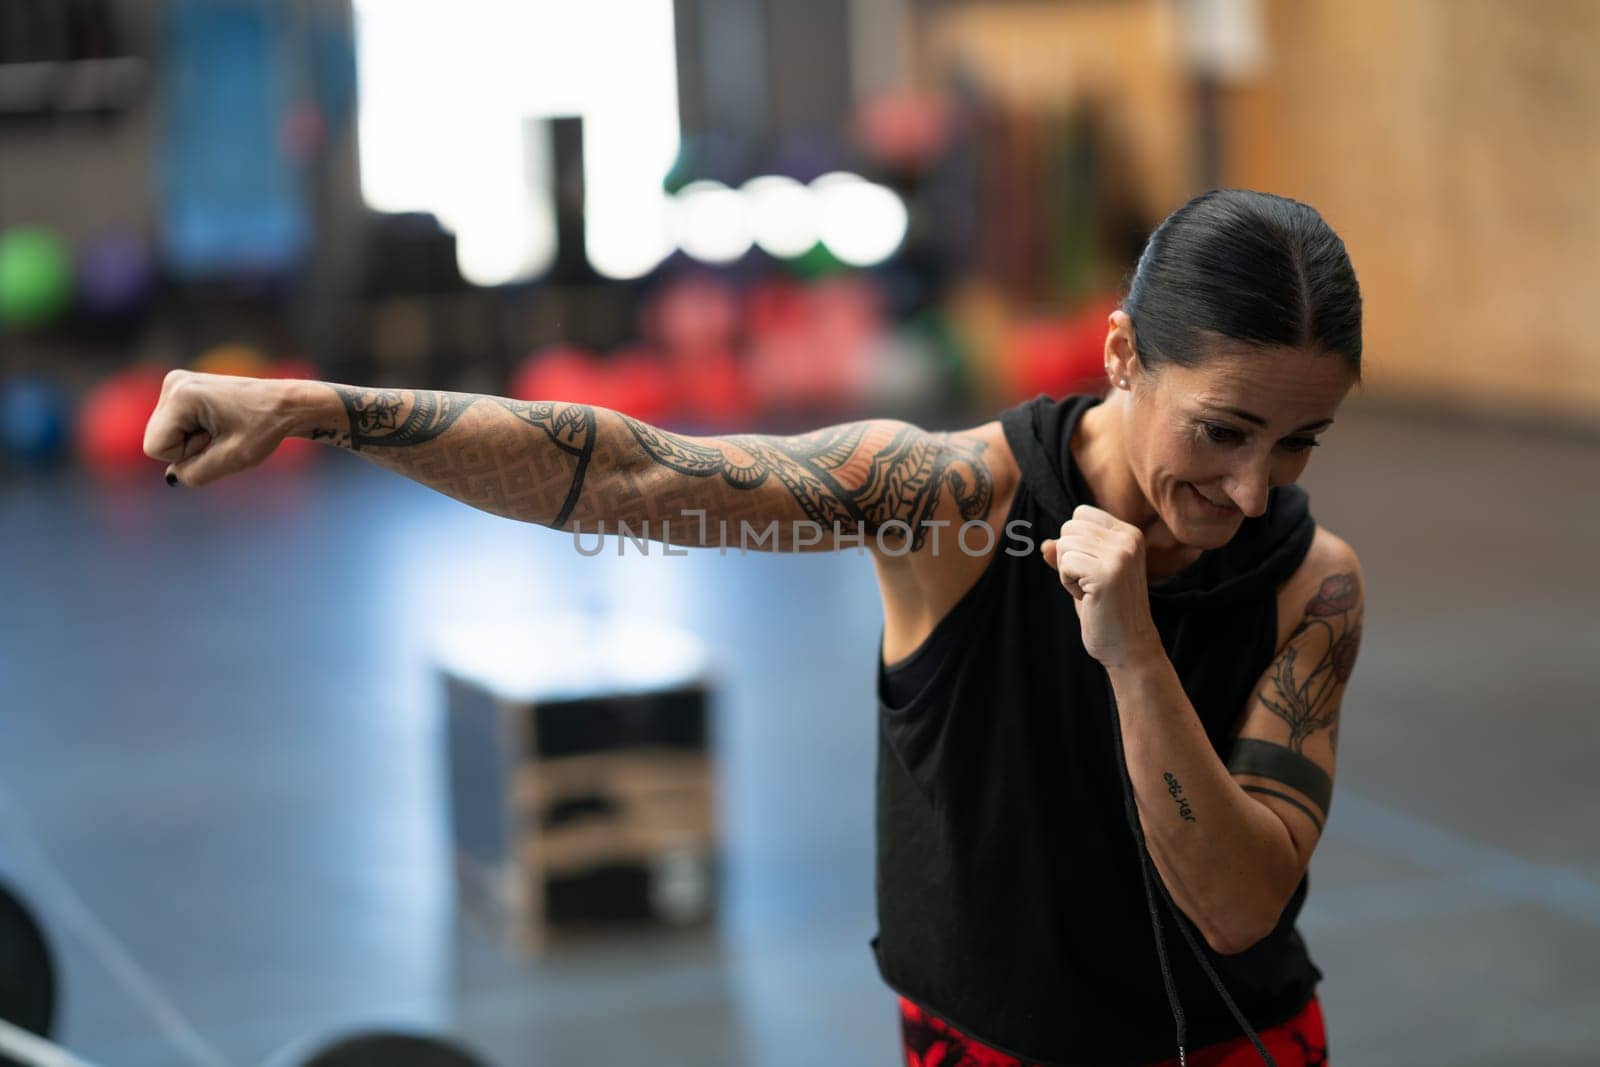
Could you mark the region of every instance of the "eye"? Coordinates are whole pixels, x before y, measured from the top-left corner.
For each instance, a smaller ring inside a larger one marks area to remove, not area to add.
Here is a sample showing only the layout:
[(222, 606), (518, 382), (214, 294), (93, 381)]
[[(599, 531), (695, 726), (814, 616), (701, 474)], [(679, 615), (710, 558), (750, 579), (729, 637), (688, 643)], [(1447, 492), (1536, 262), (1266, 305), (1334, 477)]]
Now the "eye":
[[(1236, 445), (1246, 441), (1248, 434), (1229, 426), (1212, 422), (1203, 422), (1201, 426), (1208, 439), (1216, 444)], [(1319, 446), (1320, 442), (1316, 438), (1305, 436), (1296, 436), (1281, 440), (1277, 447), (1292, 454), (1302, 453)]]
[(1207, 422), (1202, 424), (1205, 433), (1211, 441), (1221, 444), (1236, 444), (1243, 441), (1245, 436), (1242, 432), (1221, 424)]

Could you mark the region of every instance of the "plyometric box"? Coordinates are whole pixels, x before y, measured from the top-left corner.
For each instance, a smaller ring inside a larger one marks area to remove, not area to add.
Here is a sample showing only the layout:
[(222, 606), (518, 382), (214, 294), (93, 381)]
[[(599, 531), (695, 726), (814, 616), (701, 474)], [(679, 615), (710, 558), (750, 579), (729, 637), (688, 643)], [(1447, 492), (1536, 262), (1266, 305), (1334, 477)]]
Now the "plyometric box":
[(714, 912), (718, 866), (710, 678), (703, 651), (682, 632), (636, 625), (601, 627), (591, 625), (535, 631), (460, 631), (447, 638), (438, 661), (445, 689), (452, 832), (463, 904), (485, 915), (523, 947), (538, 950), (562, 935), (633, 922), (684, 926), (708, 923)]

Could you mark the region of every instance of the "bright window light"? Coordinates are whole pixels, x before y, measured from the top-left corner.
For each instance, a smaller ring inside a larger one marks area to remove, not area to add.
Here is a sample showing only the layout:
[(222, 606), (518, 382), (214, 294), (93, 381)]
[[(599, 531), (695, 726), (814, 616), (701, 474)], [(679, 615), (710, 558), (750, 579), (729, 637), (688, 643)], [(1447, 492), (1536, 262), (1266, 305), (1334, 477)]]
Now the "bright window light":
[(834, 172), (815, 179), (810, 186), (818, 201), (821, 238), (826, 247), (842, 262), (855, 266), (871, 266), (887, 260), (899, 247), (907, 232), (908, 214), (904, 202), (892, 190), (847, 172)]
[(624, 187), (607, 190), (590, 189), (587, 194), (588, 212), (586, 238), (588, 257), (595, 270), (606, 277), (625, 280), (641, 277), (656, 267), (674, 248), (671, 226), (671, 200), (658, 187), (647, 197)]
[(452, 215), (449, 225), (457, 233), (457, 262), (464, 279), (475, 285), (490, 286), (532, 278), (543, 272), (553, 260), (556, 249), (556, 223), (552, 204), (520, 202), (490, 205), (495, 209), (478, 214)]
[(756, 243), (775, 258), (793, 258), (802, 255), (814, 247), (820, 236), (816, 198), (806, 186), (791, 178), (780, 176), (760, 176), (749, 181), (739, 189), (747, 204)]
[(358, 130), (363, 196), (371, 207), (384, 212), (433, 212), (457, 237), (462, 275), (484, 286), (526, 280), (548, 268), (555, 256), (553, 171), (547, 135), (529, 136), (529, 119), (576, 115), (584, 119), (586, 251), (596, 270), (616, 278), (647, 274), (668, 252), (668, 199), (660, 186), (679, 150), (672, 0), (450, 0), (355, 0), (360, 91)]
[(735, 261), (749, 250), (753, 242), (748, 204), (741, 194), (718, 182), (699, 181), (683, 186), (676, 199), (676, 235), (678, 245), (692, 257), (706, 263), (721, 264)]

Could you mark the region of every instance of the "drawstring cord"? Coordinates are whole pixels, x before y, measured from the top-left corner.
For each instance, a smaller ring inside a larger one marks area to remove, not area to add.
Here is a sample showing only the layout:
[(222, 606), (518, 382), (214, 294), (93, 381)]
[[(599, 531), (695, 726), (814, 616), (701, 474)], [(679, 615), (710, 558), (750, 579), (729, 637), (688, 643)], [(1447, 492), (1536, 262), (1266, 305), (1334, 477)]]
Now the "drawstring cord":
[(1173, 921), (1203, 971), (1238, 1024), (1268, 1067), (1277, 1067), (1276, 1062), (1229, 994), (1205, 955), (1186, 917), (1180, 912), (1167, 889), (1155, 872), (1138, 814), (1123, 742), (1120, 713), (1109, 674), (1106, 674), (1106, 691), (1112, 717), (1112, 732), (1123, 789), (1126, 814), (1138, 854), (1150, 921), (1165, 989), (1175, 1027), (1179, 1066), (1186, 1066), (1186, 1022), (1167, 953), (1156, 897), (1158, 891)]

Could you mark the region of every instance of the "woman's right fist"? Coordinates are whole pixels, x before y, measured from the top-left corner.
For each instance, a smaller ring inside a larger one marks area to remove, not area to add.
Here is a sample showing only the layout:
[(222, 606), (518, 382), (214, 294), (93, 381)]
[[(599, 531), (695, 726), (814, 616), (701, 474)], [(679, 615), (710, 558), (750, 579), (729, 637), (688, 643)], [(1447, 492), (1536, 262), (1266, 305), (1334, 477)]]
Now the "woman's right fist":
[(290, 387), (301, 383), (236, 377), (175, 370), (166, 375), (159, 401), (146, 427), (143, 450), (150, 457), (167, 463), (167, 481), (196, 488), (254, 466), (269, 457), (294, 426), (289, 411)]

